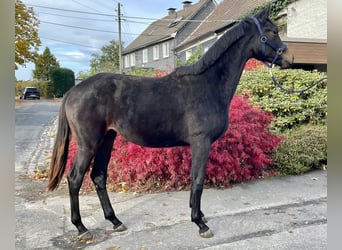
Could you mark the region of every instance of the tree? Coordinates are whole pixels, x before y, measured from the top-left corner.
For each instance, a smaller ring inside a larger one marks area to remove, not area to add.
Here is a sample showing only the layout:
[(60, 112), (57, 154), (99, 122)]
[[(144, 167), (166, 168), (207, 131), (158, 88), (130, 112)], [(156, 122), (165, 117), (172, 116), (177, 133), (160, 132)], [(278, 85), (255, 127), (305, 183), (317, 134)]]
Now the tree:
[(202, 55), (202, 48), (200, 45), (196, 47), (196, 49), (195, 53), (190, 56), (186, 61), (178, 60), (177, 62), (177, 66), (182, 66), (189, 65), (193, 63), (194, 63), (199, 60)]
[(116, 40), (111, 40), (109, 44), (110, 45), (106, 45), (101, 48), (101, 54), (96, 53), (92, 54), (92, 57), (90, 61), (90, 73), (93, 74), (101, 72), (117, 72), (119, 69), (119, 44)]
[(15, 3), (15, 69), (18, 69), (19, 65), (25, 66), (29, 62), (33, 62), (36, 58), (41, 42), (38, 35), (38, 31), (39, 21), (36, 16), (35, 13), (31, 7), (27, 7), (23, 4), (21, 0), (16, 0)]
[(49, 70), (51, 67), (55, 67), (59, 68), (60, 67), (58, 62), (54, 55), (51, 53), (48, 47), (46, 47), (43, 53), (43, 54), (37, 56), (37, 58), (35, 61), (35, 69), (31, 72), (33, 72), (33, 76), (35, 79), (44, 80), (49, 80)]
[(83, 80), (91, 76), (92, 75), (90, 71), (79, 71), (77, 74), (76, 78), (78, 79), (82, 79)]

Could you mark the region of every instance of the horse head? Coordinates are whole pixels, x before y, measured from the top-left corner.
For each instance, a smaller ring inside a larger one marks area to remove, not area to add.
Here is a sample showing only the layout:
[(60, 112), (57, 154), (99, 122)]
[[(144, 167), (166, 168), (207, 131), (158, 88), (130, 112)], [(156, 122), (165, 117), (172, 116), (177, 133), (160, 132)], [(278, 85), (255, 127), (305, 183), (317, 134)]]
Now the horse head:
[(255, 30), (256, 34), (253, 38), (253, 56), (257, 59), (266, 63), (275, 64), (283, 68), (288, 68), (293, 62), (294, 57), (289, 52), (286, 45), (282, 41), (279, 36), (279, 31), (277, 26), (271, 21), (269, 17), (270, 11), (270, 5), (268, 7), (262, 10), (250, 19), (247, 20), (251, 21), (254, 25), (253, 30)]

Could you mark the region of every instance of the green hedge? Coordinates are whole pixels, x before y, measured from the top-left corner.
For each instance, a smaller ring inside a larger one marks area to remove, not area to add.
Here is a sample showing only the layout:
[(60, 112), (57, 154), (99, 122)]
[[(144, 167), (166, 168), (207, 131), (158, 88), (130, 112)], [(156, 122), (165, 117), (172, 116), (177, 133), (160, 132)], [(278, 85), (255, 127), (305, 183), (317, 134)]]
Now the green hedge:
[(51, 67), (49, 71), (50, 80), (53, 86), (53, 95), (57, 97), (61, 97), (71, 88), (75, 85), (75, 79), (74, 72), (71, 70), (67, 68)]
[[(323, 81), (313, 88), (301, 94), (286, 94), (275, 86), (266, 67), (260, 67), (255, 70), (245, 72), (242, 76), (238, 88), (237, 93), (250, 97), (250, 101), (254, 104), (269, 112), (273, 113), (275, 119), (270, 128), (272, 132), (280, 132), (305, 124), (326, 124), (327, 110), (327, 81)], [(279, 68), (274, 68), (273, 73), (276, 79), (285, 87), (289, 89), (303, 89), (324, 76), (324, 74), (316, 71), (310, 72), (297, 69), (280, 70)]]
[(274, 151), (272, 158), (281, 175), (290, 175), (301, 174), (312, 169), (325, 169), (327, 162), (327, 127), (323, 125), (305, 125), (289, 131), (278, 148)]

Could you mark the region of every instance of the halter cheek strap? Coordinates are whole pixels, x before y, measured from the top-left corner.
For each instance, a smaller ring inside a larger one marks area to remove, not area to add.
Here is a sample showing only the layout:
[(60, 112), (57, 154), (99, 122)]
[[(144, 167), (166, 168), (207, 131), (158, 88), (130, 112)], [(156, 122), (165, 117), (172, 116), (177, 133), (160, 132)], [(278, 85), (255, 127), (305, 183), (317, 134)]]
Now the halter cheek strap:
[(266, 49), (266, 45), (270, 46), (276, 53), (274, 58), (272, 61), (271, 65), (264, 63), (269, 67), (271, 67), (282, 53), (287, 49), (287, 46), (283, 43), (281, 47), (277, 47), (271, 42), (269, 40), (262, 30), (259, 22), (257, 18), (253, 16), (252, 18), (258, 29), (260, 35), (260, 39), (262, 48), (262, 53), (261, 55), (263, 59), (266, 59), (266, 55), (265, 53)]

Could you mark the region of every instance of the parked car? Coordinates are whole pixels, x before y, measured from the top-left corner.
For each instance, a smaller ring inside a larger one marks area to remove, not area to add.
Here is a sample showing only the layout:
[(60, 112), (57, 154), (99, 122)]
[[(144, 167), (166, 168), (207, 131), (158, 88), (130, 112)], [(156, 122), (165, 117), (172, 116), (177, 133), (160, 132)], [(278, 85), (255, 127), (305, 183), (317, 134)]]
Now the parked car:
[(21, 95), (20, 94), (20, 99), (40, 99), (40, 94), (39, 90), (35, 87), (25, 87)]

